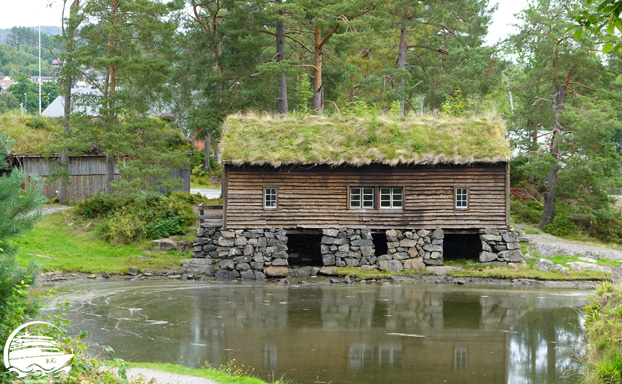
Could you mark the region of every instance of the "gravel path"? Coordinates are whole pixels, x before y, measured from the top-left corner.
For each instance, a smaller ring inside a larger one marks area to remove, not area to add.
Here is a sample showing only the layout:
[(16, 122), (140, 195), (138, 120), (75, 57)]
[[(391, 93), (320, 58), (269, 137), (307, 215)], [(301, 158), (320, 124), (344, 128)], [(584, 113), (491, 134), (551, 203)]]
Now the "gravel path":
[(145, 383), (149, 383), (152, 379), (159, 384), (218, 384), (214, 381), (209, 379), (188, 375), (170, 373), (148, 368), (137, 367), (137, 368), (128, 368), (128, 379), (137, 380), (143, 378)]
[[(531, 249), (536, 252), (545, 257), (550, 257), (558, 255), (569, 256), (579, 255), (591, 259), (608, 259), (622, 261), (622, 251), (604, 247), (590, 245), (559, 238), (555, 236), (541, 232), (537, 234), (521, 234), (521, 237), (525, 237), (529, 240)], [(612, 272), (614, 281), (622, 281), (622, 267), (613, 267), (597, 266), (593, 261), (590, 263), (580, 262), (575, 264), (573, 268), (581, 266), (588, 269)], [(534, 228), (521, 225), (520, 230), (532, 232)]]
[(61, 205), (51, 205), (47, 204), (49, 205), (44, 205), (42, 208), (42, 215), (46, 215), (66, 210), (67, 210), (73, 207), (69, 206)]

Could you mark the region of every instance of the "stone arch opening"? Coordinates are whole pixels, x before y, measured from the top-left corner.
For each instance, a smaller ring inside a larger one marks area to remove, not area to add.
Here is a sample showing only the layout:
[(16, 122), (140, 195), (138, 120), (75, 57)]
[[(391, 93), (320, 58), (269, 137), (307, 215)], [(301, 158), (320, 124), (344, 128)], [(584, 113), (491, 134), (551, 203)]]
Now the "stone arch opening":
[(444, 238), (443, 247), (443, 259), (448, 260), (466, 259), (469, 260), (479, 260), (479, 255), (482, 250), (482, 245), (479, 234), (448, 234), (446, 233)]

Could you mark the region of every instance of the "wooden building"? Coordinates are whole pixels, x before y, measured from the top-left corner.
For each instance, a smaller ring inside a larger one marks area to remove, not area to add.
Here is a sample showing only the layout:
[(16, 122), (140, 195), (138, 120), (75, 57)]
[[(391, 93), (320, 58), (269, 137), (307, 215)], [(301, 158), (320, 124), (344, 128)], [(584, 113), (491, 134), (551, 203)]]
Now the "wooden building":
[(235, 269), (251, 276), (247, 270), (262, 271), (268, 266), (286, 267), (303, 259), (314, 265), (358, 266), (371, 265), (384, 269), (420, 268), (426, 265), (442, 265), (444, 257), (477, 258), (481, 261), (506, 264), (523, 261), (516, 235), (509, 226), (509, 169), (510, 149), (503, 122), (499, 119), (455, 119), (321, 116), (269, 116), (237, 115), (226, 118), (221, 143), (223, 166), (223, 229), (218, 232), (200, 230), (199, 236), (209, 237), (195, 247), (195, 257), (213, 257), (221, 269)]
[[(501, 228), (509, 225), (509, 147), (501, 120), (409, 120), (378, 119), (372, 122), (362, 119), (304, 117), (293, 123), (290, 118), (234, 116), (227, 120), (222, 141), (222, 150), (225, 167), (223, 180), (224, 202), (224, 226), (231, 229), (252, 228), (316, 228), (341, 227), (377, 229), (408, 228), (478, 229), (483, 228)], [(368, 138), (372, 129), (374, 138)]]

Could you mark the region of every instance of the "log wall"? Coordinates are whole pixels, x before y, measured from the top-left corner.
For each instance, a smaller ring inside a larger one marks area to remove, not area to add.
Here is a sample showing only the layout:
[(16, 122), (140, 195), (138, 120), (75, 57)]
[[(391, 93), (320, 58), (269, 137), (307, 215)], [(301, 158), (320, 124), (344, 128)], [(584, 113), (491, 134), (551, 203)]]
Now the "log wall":
[[(106, 176), (106, 157), (98, 155), (86, 155), (82, 156), (74, 156), (70, 157), (69, 174), (70, 184), (67, 190), (68, 196), (71, 203), (77, 203), (95, 195), (99, 192), (103, 191), (107, 181)], [(41, 156), (33, 155), (18, 155), (13, 158), (13, 166), (20, 167), (28, 176), (36, 176), (41, 178), (42, 192), (45, 197), (51, 200), (57, 197), (57, 192), (60, 188), (60, 180), (50, 181), (47, 179), (51, 174), (51, 167), (49, 159)], [(172, 169), (170, 176), (183, 179), (183, 185), (178, 189), (186, 192), (190, 192), (190, 168)], [(115, 180), (119, 180), (119, 171), (115, 164)]]
[[(339, 227), (381, 229), (404, 228), (434, 228), (455, 229), (502, 228), (509, 224), (507, 209), (508, 204), (507, 163), (467, 166), (397, 166), (372, 165), (361, 167), (332, 167), (325, 166), (307, 167), (295, 166), (275, 168), (271, 167), (226, 165), (223, 183), (225, 203), (225, 224), (227, 228), (318, 228)], [(402, 209), (348, 209), (348, 187), (402, 187), (404, 192), (404, 205)], [(263, 209), (264, 187), (278, 187), (278, 209)], [(469, 208), (465, 210), (455, 209), (455, 188), (469, 188)]]

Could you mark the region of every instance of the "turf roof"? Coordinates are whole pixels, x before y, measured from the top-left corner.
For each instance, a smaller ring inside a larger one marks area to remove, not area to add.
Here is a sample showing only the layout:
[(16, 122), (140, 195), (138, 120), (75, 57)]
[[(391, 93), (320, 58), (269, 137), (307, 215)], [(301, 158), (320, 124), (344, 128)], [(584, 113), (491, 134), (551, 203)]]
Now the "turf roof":
[(290, 115), (282, 116), (237, 114), (226, 117), (220, 147), (223, 161), (237, 165), (246, 164), (276, 166), (294, 164), (319, 165), (351, 165), (360, 166), (374, 163), (391, 165), (406, 164), (449, 164), (462, 165), (476, 163), (494, 163), (510, 161), (510, 149), (504, 124), (499, 118), (454, 118), (444, 119), (429, 117), (415, 117), (395, 118), (381, 116), (364, 118), (351, 116), (310, 116)]

